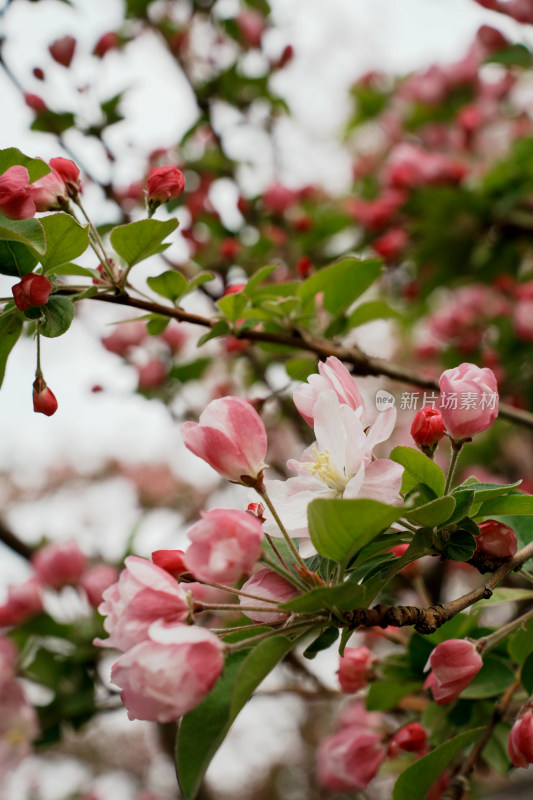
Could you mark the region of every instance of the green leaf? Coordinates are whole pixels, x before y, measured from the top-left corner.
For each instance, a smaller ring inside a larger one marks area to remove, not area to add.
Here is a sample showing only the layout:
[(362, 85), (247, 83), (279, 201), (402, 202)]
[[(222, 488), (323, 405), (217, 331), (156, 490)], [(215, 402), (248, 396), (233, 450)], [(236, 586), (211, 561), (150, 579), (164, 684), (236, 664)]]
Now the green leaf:
[(302, 655), (308, 659), (313, 659), (318, 652), (325, 650), (335, 643), (339, 636), (339, 629), (334, 627), (330, 627), (322, 631), (318, 637), (307, 647)]
[(151, 256), (165, 250), (170, 244), (162, 244), (163, 240), (178, 227), (178, 220), (174, 219), (163, 221), (151, 219), (145, 219), (114, 228), (110, 235), (111, 244), (117, 253), (130, 267)]
[(75, 314), (75, 309), (74, 304), (69, 298), (56, 296), (51, 296), (46, 305), (41, 308), (45, 318), (44, 322), (39, 323), (39, 333), (49, 338), (55, 338), (65, 333), (70, 326)]
[(456, 502), (456, 506), (454, 511), (447, 524), (458, 523), (467, 516), (475, 499), (475, 493), (469, 490), (465, 490), (453, 494)]
[(67, 275), (81, 277), (95, 278), (95, 271), (73, 263), (65, 263), (52, 268), (51, 271), (54, 275)]
[(278, 267), (275, 265), (268, 265), (260, 268), (250, 277), (246, 284), (245, 289), (246, 294), (250, 297), (252, 297), (256, 288), (272, 274)]
[(214, 273), (207, 271), (202, 271), (189, 281), (186, 293), (189, 294), (200, 286), (208, 282), (213, 281), (215, 277)]
[(449, 495), (438, 498), (424, 505), (420, 506), (408, 511), (403, 510), (402, 516), (411, 521), (413, 521), (422, 526), (431, 528), (447, 521), (453, 513), (455, 506), (455, 498)]
[(404, 446), (396, 446), (389, 455), (390, 459), (400, 464), (421, 483), (425, 484), (433, 490), (438, 497), (442, 496), (444, 492), (446, 480), (444, 473), (441, 468), (428, 457), (422, 453), (412, 448)]
[(61, 212), (41, 218), (41, 223), (44, 229), (46, 237), (46, 250), (41, 262), (45, 273), (57, 266), (68, 262), (84, 253), (89, 245), (89, 235), (88, 226), (82, 227), (73, 217), (66, 213)]
[(0, 240), (21, 242), (34, 250), (40, 255), (44, 254), (46, 247), (46, 243), (44, 231), (40, 221), (36, 219), (18, 220), (11, 220), (0, 214)]
[[(511, 588), (496, 588), (489, 599), (483, 599), (476, 603), (476, 608), (481, 609), (492, 606), (504, 604), (510, 602), (523, 602), (533, 598), (533, 589)], [(533, 633), (533, 626), (531, 630), (530, 637)], [(532, 641), (532, 651), (533, 649), (533, 639)]]
[(0, 274), (21, 277), (33, 270), (38, 261), (33, 252), (25, 245), (19, 242), (9, 241), (0, 241)]
[(423, 800), (431, 786), (439, 777), (448, 765), (483, 732), (484, 728), (480, 727), (463, 733), (441, 745), (409, 766), (399, 777), (394, 787), (393, 794), (393, 800)]
[(522, 479), (514, 483), (505, 485), (500, 484), (480, 483), (475, 482), (471, 483), (464, 483), (453, 490), (452, 494), (459, 494), (466, 490), (475, 492), (475, 502), (482, 502), (491, 498), (509, 494), (514, 489), (518, 488), (522, 482)]
[(468, 561), (473, 555), (476, 549), (476, 541), (473, 535), (463, 530), (459, 530), (452, 533), (444, 549), (445, 555), (450, 559), (456, 561)]
[(531, 53), (526, 46), (520, 43), (515, 43), (490, 54), (486, 61), (490, 63), (495, 63), (502, 64), (507, 67), (515, 66), (527, 69), (531, 67), (533, 62), (533, 58)]
[(208, 366), (212, 363), (212, 359), (203, 357), (195, 360), (191, 362), (179, 364), (171, 369), (169, 376), (183, 383), (192, 380), (198, 380), (203, 374)]
[(359, 606), (366, 605), (368, 597), (366, 587), (347, 580), (345, 583), (329, 587), (321, 587), (314, 589), (283, 604), (282, 607), (296, 612), (317, 612), (326, 609), (332, 610), (336, 608), (345, 611), (351, 610)]
[(525, 660), (522, 666), (520, 675), (522, 684), (530, 697), (533, 693), (533, 653), (530, 653)]
[(397, 318), (401, 317), (400, 313), (389, 306), (389, 304), (381, 300), (375, 300), (366, 302), (361, 304), (348, 316), (347, 323), (347, 328), (350, 329), (377, 319), (384, 319)]
[(371, 683), (368, 692), (366, 700), (366, 708), (370, 711), (388, 711), (396, 708), (400, 700), (412, 692), (418, 691), (421, 685), (417, 682), (408, 682), (388, 681), (380, 680)]
[(7, 360), (11, 351), (16, 343), (22, 331), (23, 323), (21, 317), (15, 312), (0, 317), (0, 386), (2, 385), (5, 374)]
[(34, 131), (40, 131), (53, 134), (58, 137), (67, 130), (75, 126), (75, 115), (71, 112), (55, 112), (49, 109), (36, 116), (29, 128)]
[(341, 562), (347, 561), (359, 550), (370, 542), (383, 530), (405, 513), (401, 507), (387, 505), (378, 501), (369, 499), (319, 499), (312, 500), (308, 507), (308, 518), (310, 537), (318, 553), (328, 558)]
[(310, 374), (316, 373), (317, 367), (317, 363), (315, 359), (302, 357), (300, 358), (294, 358), (290, 359), (286, 362), (285, 367), (288, 376), (294, 380), (305, 381)]
[(223, 674), (213, 689), (199, 706), (183, 717), (178, 733), (176, 753), (176, 764), (179, 783), (185, 800), (193, 800), (199, 789), (201, 782), (209, 764), (225, 737), (232, 723), (255, 689), (276, 665), (293, 647), (294, 641), (282, 636), (275, 636), (260, 643), (253, 649), (245, 653), (239, 651), (228, 656)]
[(480, 507), (476, 515), (480, 517), (491, 517), (501, 515), (533, 515), (533, 495), (512, 494), (487, 500)]
[(12, 147), (6, 149), (0, 150), (0, 174), (2, 174), (13, 165), (20, 165), (24, 167), (28, 170), (30, 183), (31, 183), (47, 174), (51, 171), (50, 167), (41, 159), (32, 158), (24, 154), (17, 148)]
[(230, 322), (234, 323), (241, 317), (242, 313), (248, 302), (246, 296), (240, 292), (227, 295), (219, 299), (216, 304), (225, 316)]
[(487, 764), (501, 775), (505, 777), (512, 766), (508, 751), (508, 739), (511, 726), (507, 723), (498, 723), (495, 727), (492, 734), (482, 752), (483, 757)]
[(229, 335), (230, 333), (230, 328), (228, 324), (225, 320), (218, 320), (215, 324), (209, 331), (201, 336), (198, 340), (197, 345), (198, 347), (210, 340), (216, 338)]
[(461, 697), (467, 699), (482, 699), (497, 696), (503, 693), (514, 682), (515, 678), (514, 672), (506, 661), (502, 658), (493, 654), (489, 654), (483, 657), (483, 667), (477, 674), (469, 686), (461, 692)]
[(173, 302), (184, 294), (187, 289), (188, 282), (186, 278), (180, 273), (172, 270), (168, 270), (157, 276), (147, 278), (147, 283), (151, 289), (161, 296), (171, 300)]
[(298, 294), (304, 303), (313, 298), (320, 292), (324, 292), (324, 307), (331, 315), (337, 315), (345, 310), (372, 285), (382, 272), (382, 265), (379, 259), (363, 260), (349, 257), (343, 259), (316, 272), (299, 286)]
[(512, 659), (519, 665), (523, 664), (530, 653), (533, 653), (533, 619), (530, 619), (521, 626), (521, 628), (508, 640), (508, 651)]

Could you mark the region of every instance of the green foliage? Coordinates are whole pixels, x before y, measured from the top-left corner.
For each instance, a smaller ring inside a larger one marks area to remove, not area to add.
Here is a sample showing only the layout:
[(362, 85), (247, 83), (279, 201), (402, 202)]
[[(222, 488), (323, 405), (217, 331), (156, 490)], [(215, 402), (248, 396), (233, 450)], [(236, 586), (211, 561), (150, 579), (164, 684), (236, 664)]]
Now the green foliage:
[(8, 169), (13, 166), (18, 165), (25, 167), (28, 171), (30, 184), (32, 183), (50, 172), (50, 167), (41, 159), (32, 158), (24, 154), (17, 148), (12, 147), (6, 149), (0, 150), (0, 174), (2, 174)]
[[(18, 242), (28, 247), (39, 255), (45, 254), (46, 245), (45, 234), (41, 222), (35, 219), (21, 220), (12, 220), (7, 218), (0, 214), (0, 240), (14, 242)], [(13, 274), (11, 271), (6, 274)]]
[(455, 509), (455, 499), (450, 495), (446, 495), (419, 506), (411, 510), (404, 511), (403, 516), (408, 520), (425, 527), (433, 527), (441, 524), (449, 520)]
[(443, 470), (428, 457), (422, 453), (409, 447), (401, 446), (397, 446), (392, 451), (389, 457), (394, 461), (402, 465), (406, 471), (410, 473), (416, 480), (432, 489), (437, 497), (443, 496), (446, 480)]
[(468, 561), (473, 555), (476, 549), (476, 540), (472, 534), (464, 530), (457, 530), (451, 534), (449, 539), (444, 548), (444, 552), (447, 558), (456, 561)]
[(155, 254), (162, 252), (168, 247), (170, 243), (163, 243), (164, 239), (178, 227), (178, 220), (174, 219), (163, 221), (152, 219), (147, 219), (115, 227), (111, 233), (110, 240), (115, 251), (131, 267)]
[(514, 672), (503, 658), (493, 652), (483, 656), (483, 666), (466, 689), (461, 693), (461, 698), (477, 700), (487, 698), (499, 696), (514, 682), (515, 678)]
[(69, 328), (73, 320), (75, 313), (75, 307), (73, 302), (67, 297), (51, 296), (46, 305), (41, 307), (41, 309), (45, 320), (39, 322), (39, 333), (48, 338), (54, 338), (63, 335)]
[(403, 698), (410, 694), (419, 690), (420, 686), (419, 682), (411, 682), (402, 680), (401, 682), (384, 680), (371, 682), (366, 699), (366, 708), (370, 711), (380, 711), (384, 712), (393, 710)]
[(324, 307), (330, 314), (335, 315), (343, 312), (374, 283), (381, 273), (382, 269), (381, 263), (378, 259), (364, 260), (353, 258), (346, 258), (327, 267), (323, 268), (304, 281), (298, 289), (298, 295), (304, 303), (313, 298), (320, 292), (324, 293)]
[(59, 212), (42, 218), (41, 222), (46, 238), (46, 249), (41, 260), (45, 274), (60, 265), (67, 263), (84, 253), (89, 244), (89, 235), (88, 226), (82, 227), (70, 214)]
[(170, 270), (156, 276), (147, 278), (147, 283), (151, 289), (161, 296), (170, 299), (173, 303), (184, 294), (187, 289), (188, 282), (186, 278), (180, 273)]
[(480, 517), (491, 517), (503, 515), (524, 515), (533, 516), (533, 496), (521, 494), (511, 494), (504, 496), (491, 498), (483, 502), (476, 515)]
[(34, 253), (25, 245), (19, 242), (11, 241), (0, 241), (0, 274), (22, 277), (26, 274), (32, 271), (38, 262), (38, 260)]
[(0, 388), (3, 382), (8, 358), (11, 351), (18, 340), (22, 331), (23, 325), (22, 319), (18, 313), (12, 312), (0, 316)]
[(339, 636), (339, 629), (334, 627), (330, 627), (322, 631), (316, 639), (309, 645), (307, 647), (303, 653), (303, 656), (309, 659), (315, 658), (318, 652), (328, 649), (335, 643)]

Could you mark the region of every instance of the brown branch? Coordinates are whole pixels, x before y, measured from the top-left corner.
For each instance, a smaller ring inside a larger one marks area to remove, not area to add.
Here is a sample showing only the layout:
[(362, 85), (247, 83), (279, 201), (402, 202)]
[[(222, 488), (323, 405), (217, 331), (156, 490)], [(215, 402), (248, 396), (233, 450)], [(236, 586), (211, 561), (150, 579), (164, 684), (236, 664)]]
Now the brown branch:
[[(290, 333), (275, 333), (257, 330), (246, 330), (231, 334), (237, 338), (253, 342), (271, 343), (289, 348), (303, 350), (313, 353), (321, 359), (331, 356), (335, 356), (352, 367), (352, 372), (360, 376), (384, 376), (396, 381), (417, 386), (424, 389), (439, 390), (438, 381), (423, 377), (400, 365), (393, 364), (385, 360), (369, 356), (356, 346), (348, 348), (327, 341), (309, 337), (306, 333), (295, 329)], [(93, 299), (134, 308), (207, 328), (213, 328), (218, 320), (205, 317), (187, 312), (179, 308), (172, 308), (153, 302), (135, 298), (125, 293), (115, 295), (97, 294), (87, 299)], [(499, 406), (499, 416), (533, 430), (533, 414), (501, 402)], [(59, 293), (64, 294), (77, 293), (64, 286)]]
[(482, 584), (469, 592), (454, 600), (442, 604), (438, 603), (426, 608), (421, 608), (413, 606), (388, 606), (379, 604), (372, 608), (357, 608), (344, 614), (344, 625), (352, 629), (361, 627), (414, 626), (416, 631), (422, 634), (430, 634), (454, 616), (480, 600), (490, 598), (495, 587), (511, 572), (520, 568), (527, 560), (533, 556), (533, 541), (521, 550), (511, 559), (500, 567)]
[(2, 520), (0, 518), (0, 540), (12, 550), (24, 558), (30, 560), (33, 553), (34, 549), (20, 540), (12, 531), (8, 529)]

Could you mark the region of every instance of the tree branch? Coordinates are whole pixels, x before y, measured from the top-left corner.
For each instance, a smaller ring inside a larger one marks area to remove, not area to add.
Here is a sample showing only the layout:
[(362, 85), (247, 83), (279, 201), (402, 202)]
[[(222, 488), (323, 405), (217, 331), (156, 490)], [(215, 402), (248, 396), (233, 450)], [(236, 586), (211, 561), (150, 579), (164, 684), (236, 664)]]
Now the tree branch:
[(24, 558), (30, 560), (34, 550), (33, 548), (23, 542), (9, 530), (0, 518), (0, 540), (12, 550)]

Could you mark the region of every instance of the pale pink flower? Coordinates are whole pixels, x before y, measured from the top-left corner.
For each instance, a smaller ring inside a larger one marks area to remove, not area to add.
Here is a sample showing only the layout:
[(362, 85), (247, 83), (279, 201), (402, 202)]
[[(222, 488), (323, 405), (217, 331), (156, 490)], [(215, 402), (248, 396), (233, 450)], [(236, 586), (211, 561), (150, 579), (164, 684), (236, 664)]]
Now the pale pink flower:
[(188, 536), (192, 543), (184, 554), (184, 564), (194, 577), (201, 581), (216, 583), (232, 583), (252, 571), (260, 555), (263, 535), (261, 522), (256, 518), (244, 511), (229, 509), (216, 509), (202, 513), (202, 519), (189, 530)]
[(448, 433), (455, 442), (470, 438), (475, 435), (486, 430), (492, 425), (498, 414), (498, 390), (496, 378), (492, 370), (486, 367), (482, 368), (470, 363), (466, 362), (455, 368), (444, 371), (439, 379), (440, 391), (440, 400), (439, 407)]
[[(283, 620), (288, 616), (288, 612), (277, 608), (275, 604), (288, 602), (298, 594), (296, 587), (279, 575), (268, 568), (262, 568), (243, 584), (242, 591), (264, 598), (265, 602), (239, 594), (239, 602), (244, 614), (255, 622), (269, 624)], [(265, 607), (265, 611), (248, 610), (250, 607), (255, 608)]]
[(87, 566), (87, 559), (74, 540), (62, 543), (51, 543), (39, 549), (32, 557), (32, 563), (38, 575), (45, 584), (55, 589), (59, 589), (67, 585), (76, 585)]
[(293, 393), (293, 401), (300, 414), (310, 426), (314, 426), (313, 406), (323, 391), (333, 389), (336, 393), (340, 403), (348, 406), (354, 410), (361, 409), (361, 416), (364, 417), (364, 404), (353, 378), (341, 361), (334, 356), (330, 356), (325, 361), (318, 364), (319, 374), (313, 374), (309, 376), (306, 383), (299, 386)]
[(264, 462), (267, 446), (267, 437), (264, 425), (259, 415), (249, 402), (236, 397), (229, 396), (212, 400), (200, 416), (199, 423), (187, 422), (182, 426), (182, 437), (187, 448), (205, 461), (222, 476), (233, 482), (241, 483), (243, 477), (258, 478), (265, 466)]
[(526, 712), (519, 714), (513, 725), (509, 734), (508, 743), (508, 749), (511, 760), (515, 767), (527, 768), (533, 761), (533, 717), (531, 708), (527, 708)]
[[(292, 459), (286, 465), (298, 475), (285, 481), (266, 481), (267, 491), (283, 523), (290, 534), (295, 537), (308, 537), (307, 518), (307, 507), (310, 501), (316, 498), (370, 498), (386, 503), (398, 503), (403, 467), (386, 458), (372, 460), (372, 449), (391, 435), (396, 419), (396, 411), (393, 407), (379, 414), (372, 426), (366, 431), (361, 419), (361, 411), (340, 402), (337, 394), (332, 388), (319, 393), (313, 407), (316, 442), (305, 450), (299, 461)], [(272, 520), (267, 520), (265, 531), (272, 535), (280, 535)]]
[(0, 692), (5, 684), (10, 681), (15, 677), (15, 670), (18, 653), (17, 649), (11, 640), (4, 636), (0, 637)]
[(452, 702), (468, 687), (475, 676), (483, 666), (483, 661), (474, 644), (470, 641), (458, 639), (449, 639), (437, 645), (432, 652), (427, 662), (426, 669), (431, 668), (432, 672), (425, 681), (424, 688), (430, 688), (436, 703), (442, 705)]
[(339, 659), (339, 668), (337, 672), (340, 685), (343, 692), (348, 693), (354, 693), (365, 687), (372, 672), (373, 663), (376, 661), (375, 655), (365, 645), (353, 648), (345, 647), (344, 656)]
[(221, 673), (224, 665), (223, 644), (215, 635), (205, 628), (183, 625), (167, 625), (155, 622), (150, 628), (146, 639), (129, 650), (112, 667), (111, 680), (122, 689), (121, 697), (128, 710), (128, 718), (166, 722), (177, 719), (199, 704), (214, 685)]
[(10, 770), (15, 768), (31, 751), (31, 743), (37, 736), (39, 732), (38, 718), (34, 708), (28, 702), (21, 687), (16, 681), (12, 680), (5, 683), (0, 691), (0, 775), (4, 775)]
[(357, 726), (348, 726), (322, 741), (319, 747), (317, 761), (317, 775), (319, 783), (325, 788), (331, 791), (356, 791), (365, 789), (376, 774), (386, 755), (386, 751), (382, 744), (380, 735)]
[(159, 619), (167, 623), (184, 622), (190, 613), (188, 593), (167, 572), (146, 559), (135, 556), (130, 556), (125, 559), (126, 568), (121, 572), (119, 580), (103, 592), (103, 600), (98, 609), (100, 613), (105, 616), (104, 627), (110, 638), (104, 640), (96, 639), (95, 644), (104, 647), (111, 647), (125, 651), (147, 638), (150, 625)]
[(92, 607), (97, 608), (102, 601), (104, 591), (117, 581), (119, 577), (119, 570), (113, 565), (103, 563), (94, 566), (85, 571), (80, 578), (80, 585), (86, 593), (88, 601)]

